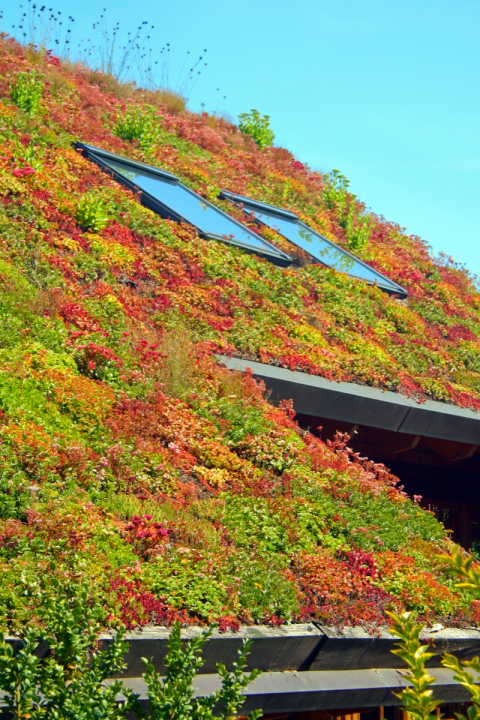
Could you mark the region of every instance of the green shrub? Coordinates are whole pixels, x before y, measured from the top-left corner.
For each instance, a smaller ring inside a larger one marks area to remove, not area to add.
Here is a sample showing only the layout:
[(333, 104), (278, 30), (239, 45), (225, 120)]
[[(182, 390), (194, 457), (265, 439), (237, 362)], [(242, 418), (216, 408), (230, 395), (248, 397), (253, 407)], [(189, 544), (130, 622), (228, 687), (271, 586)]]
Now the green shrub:
[(95, 192), (89, 192), (82, 197), (77, 207), (75, 215), (75, 219), (85, 232), (89, 230), (95, 233), (102, 231), (111, 221), (113, 218), (109, 215), (105, 200)]
[(270, 127), (270, 116), (267, 115), (261, 116), (258, 110), (252, 109), (250, 113), (243, 113), (239, 115), (239, 128), (242, 134), (251, 136), (261, 150), (263, 147), (272, 146), (275, 136)]
[[(443, 701), (433, 699), (433, 692), (430, 686), (436, 681), (426, 668), (424, 663), (434, 655), (428, 652), (429, 644), (420, 642), (420, 634), (425, 626), (414, 623), (412, 611), (400, 616), (392, 612), (387, 612), (392, 620), (392, 632), (399, 637), (400, 641), (392, 652), (402, 659), (409, 666), (406, 677), (412, 687), (407, 687), (397, 695), (403, 703), (403, 710), (414, 720), (434, 720), (437, 716), (437, 709)], [(478, 684), (478, 676), (480, 672), (480, 660), (478, 656), (469, 661), (460, 662), (458, 658), (446, 652), (442, 659), (442, 665), (454, 673), (454, 680), (464, 687), (471, 697), (471, 706), (467, 709), (468, 720), (479, 720), (480, 716), (480, 688)], [(461, 578), (463, 582), (455, 583), (458, 588), (465, 589), (478, 597), (480, 593), (480, 571), (474, 564), (475, 558), (471, 555), (467, 557), (457, 551), (450, 556), (443, 555), (437, 556), (447, 564), (446, 571)], [(458, 720), (467, 720), (464, 714), (455, 713)], [(473, 670), (475, 676), (468, 670)]]
[[(193, 680), (202, 665), (201, 650), (211, 630), (192, 640), (183, 648), (180, 622), (175, 622), (168, 644), (168, 653), (165, 659), (166, 677), (160, 677), (152, 663), (144, 659), (146, 670), (143, 676), (148, 689), (148, 714), (144, 713), (135, 694), (118, 679), (105, 685), (106, 680), (125, 668), (124, 656), (128, 647), (124, 640), (125, 629), (121, 627), (105, 651), (97, 643), (101, 626), (98, 618), (105, 612), (91, 597), (86, 583), (67, 587), (54, 577), (50, 581), (49, 593), (34, 586), (24, 588), (34, 607), (41, 608), (42, 638), (37, 628), (29, 627), (19, 639), (22, 647), (16, 652), (0, 633), (0, 688), (3, 692), (2, 704), (11, 717), (38, 720), (46, 717), (67, 720), (85, 720), (92, 717), (101, 720), (115, 720), (133, 715), (144, 720), (187, 720), (201, 718), (205, 720), (223, 720), (234, 717), (244, 701), (242, 690), (261, 673), (257, 669), (248, 675), (244, 673), (250, 641), (245, 641), (230, 673), (221, 662), (216, 665), (222, 681), (221, 688), (207, 697), (194, 698)], [(51, 651), (43, 662), (36, 654), (41, 641), (47, 643)], [(255, 720), (262, 714), (258, 709), (249, 716), (249, 720)], [(120, 704), (116, 699), (121, 691), (126, 701)], [(220, 706), (220, 715), (214, 715), (214, 708)]]
[(10, 86), (10, 97), (15, 104), (22, 110), (32, 115), (38, 113), (40, 107), (40, 103), (43, 93), (44, 85), (40, 74), (34, 72), (30, 73), (22, 72), (18, 72), (15, 82), (12, 82)]
[(323, 194), (323, 198), (326, 205), (330, 210), (334, 211), (338, 218), (339, 224), (344, 228), (349, 248), (353, 251), (362, 251), (367, 247), (370, 237), (370, 217), (359, 211), (355, 204), (356, 196), (349, 192), (349, 180), (336, 169), (335, 169), (325, 177), (325, 184)]
[[(186, 720), (202, 718), (202, 720), (224, 720), (239, 716), (237, 711), (244, 701), (242, 690), (259, 675), (261, 671), (255, 670), (248, 675), (243, 674), (250, 641), (245, 641), (233, 666), (232, 672), (228, 672), (223, 664), (217, 662), (217, 670), (222, 680), (222, 687), (207, 697), (194, 698), (193, 681), (203, 661), (200, 655), (202, 648), (211, 631), (208, 631), (201, 636), (190, 641), (183, 650), (182, 643), (180, 622), (175, 622), (168, 643), (169, 652), (165, 659), (167, 671), (165, 678), (161, 679), (150, 661), (146, 663), (147, 669), (143, 676), (148, 688), (148, 700), (151, 713), (149, 717), (153, 720)], [(255, 720), (261, 716), (261, 710), (256, 710), (248, 716), (248, 720)], [(221, 707), (220, 715), (214, 715), (214, 709), (216, 705)]]
[(19, 155), (22, 162), (30, 166), (36, 171), (42, 170), (43, 165), (42, 161), (44, 156), (44, 150), (37, 145), (32, 141), (25, 147), (17, 145), (19, 148)]
[(117, 115), (117, 123), (113, 131), (113, 133), (124, 140), (132, 141), (136, 140), (142, 148), (147, 148), (154, 144), (158, 140), (159, 136), (158, 118), (156, 117), (154, 108), (148, 107), (145, 109), (138, 107), (126, 111), (123, 117)]
[(369, 216), (355, 215), (351, 208), (345, 220), (345, 228), (348, 241), (348, 246), (351, 251), (363, 251), (369, 245), (371, 227)]
[[(33, 606), (40, 606), (43, 626), (43, 638), (39, 637), (38, 629), (28, 628), (21, 639), (22, 648), (15, 654), (10, 644), (0, 635), (0, 689), (4, 692), (3, 703), (14, 718), (27, 717), (36, 720), (42, 717), (61, 718), (119, 718), (124, 716), (124, 709), (116, 704), (116, 697), (122, 687), (119, 680), (106, 687), (103, 682), (125, 666), (123, 659), (127, 647), (123, 640), (124, 631), (117, 632), (107, 651), (100, 650), (97, 643), (100, 626), (97, 618), (101, 608), (96, 604), (88, 601), (88, 589), (85, 584), (71, 588), (63, 587), (56, 578), (50, 578), (50, 592), (48, 596), (36, 588), (26, 588)], [(46, 641), (52, 651), (42, 663), (35, 653), (41, 640)], [(136, 696), (124, 689), (127, 700), (125, 709), (131, 709), (136, 703)]]
[(349, 181), (345, 176), (341, 174), (339, 170), (333, 168), (332, 172), (325, 176), (325, 183), (323, 193), (323, 199), (328, 208), (336, 213), (340, 216), (343, 215), (347, 205)]

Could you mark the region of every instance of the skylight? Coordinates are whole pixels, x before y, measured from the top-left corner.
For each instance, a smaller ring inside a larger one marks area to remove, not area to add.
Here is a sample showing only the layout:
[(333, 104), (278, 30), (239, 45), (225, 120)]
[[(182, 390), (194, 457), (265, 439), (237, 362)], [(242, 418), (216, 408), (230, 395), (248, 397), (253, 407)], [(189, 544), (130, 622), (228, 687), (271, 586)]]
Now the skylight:
[(238, 246), (248, 251), (263, 255), (277, 264), (288, 265), (291, 261), (290, 257), (263, 239), (185, 186), (172, 174), (139, 162), (130, 160), (86, 144), (79, 142), (74, 145), (87, 157), (113, 176), (115, 180), (140, 193), (142, 203), (164, 218), (169, 218), (179, 222), (185, 222), (195, 227), (202, 236), (213, 238)]
[(345, 273), (349, 276), (364, 280), (370, 284), (375, 284), (384, 291), (404, 297), (408, 295), (406, 290), (349, 253), (307, 226), (295, 215), (284, 210), (225, 191), (221, 191), (219, 197), (237, 204), (242, 204), (244, 212), (263, 224), (275, 230), (286, 239), (307, 252), (316, 260), (324, 265)]

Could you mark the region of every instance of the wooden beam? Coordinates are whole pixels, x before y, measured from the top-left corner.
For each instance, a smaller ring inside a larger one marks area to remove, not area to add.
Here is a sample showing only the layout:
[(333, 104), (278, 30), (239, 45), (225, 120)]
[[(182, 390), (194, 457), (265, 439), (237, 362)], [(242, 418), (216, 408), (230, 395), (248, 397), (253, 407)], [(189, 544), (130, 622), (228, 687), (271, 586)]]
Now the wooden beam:
[(454, 457), (451, 461), (451, 462), (455, 462), (473, 457), (478, 447), (478, 445), (472, 445), (469, 449), (455, 456)]
[(403, 453), (404, 452), (415, 449), (417, 446), (422, 437), (421, 435), (417, 435), (410, 444), (406, 447), (396, 450), (392, 451), (394, 455), (395, 454)]

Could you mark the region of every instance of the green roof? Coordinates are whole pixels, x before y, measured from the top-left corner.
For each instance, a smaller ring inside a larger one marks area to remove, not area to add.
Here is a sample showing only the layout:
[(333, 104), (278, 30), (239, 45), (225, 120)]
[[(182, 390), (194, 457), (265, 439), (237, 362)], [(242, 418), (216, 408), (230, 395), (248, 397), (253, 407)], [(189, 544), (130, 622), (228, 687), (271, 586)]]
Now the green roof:
[[(187, 624), (219, 622), (221, 628), (315, 620), (324, 624), (377, 626), (387, 622), (386, 610), (408, 608), (424, 619), (455, 626), (477, 623), (477, 602), (445, 575), (437, 555), (454, 547), (441, 523), (397, 488), (398, 480), (384, 467), (350, 452), (345, 435), (326, 443), (297, 425), (289, 402), (273, 407), (251, 375), (220, 367), (216, 355), (233, 356), (287, 370), (396, 394), (400, 404), (426, 400), (474, 414), (480, 401), (480, 297), (472, 277), (451, 261), (435, 260), (421, 239), (406, 236), (398, 226), (373, 215), (332, 176), (319, 176), (281, 147), (260, 150), (224, 119), (156, 106), (154, 96), (140, 90), (125, 101), (90, 81), (87, 70), (54, 64), (5, 38), (0, 44), (0, 192), (0, 389), (2, 468), (0, 479), (0, 625), (13, 630), (33, 618), (21, 583), (36, 583), (49, 594), (52, 574), (70, 581), (85, 575), (108, 609), (105, 624), (123, 621), (131, 628), (153, 623), (169, 625), (177, 617)], [(136, 192), (117, 183), (71, 146), (83, 142), (170, 172), (199, 197), (248, 227), (247, 231), (295, 262), (284, 268), (234, 245), (211, 239), (142, 205)], [(220, 188), (290, 211), (311, 228), (409, 292), (406, 300), (323, 265), (268, 227), (260, 226), (218, 195)], [(43, 88), (39, 111), (30, 113), (13, 103), (10, 90), (25, 73), (41, 72)], [(121, 139), (126, 120), (133, 115), (148, 118), (149, 138)]]

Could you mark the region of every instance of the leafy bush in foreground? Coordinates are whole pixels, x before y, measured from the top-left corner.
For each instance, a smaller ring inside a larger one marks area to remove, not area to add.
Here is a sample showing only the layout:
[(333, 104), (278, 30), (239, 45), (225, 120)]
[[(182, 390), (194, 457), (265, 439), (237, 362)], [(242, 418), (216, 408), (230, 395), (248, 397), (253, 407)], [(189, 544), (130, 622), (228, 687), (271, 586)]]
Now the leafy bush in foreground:
[[(89, 606), (87, 589), (81, 585), (67, 590), (57, 582), (53, 588), (55, 595), (42, 603), (41, 616), (43, 631), (40, 637), (38, 628), (28, 628), (21, 638), (13, 640), (22, 647), (15, 653), (12, 646), (0, 633), (0, 689), (4, 694), (2, 700), (3, 707), (16, 718), (28, 717), (35, 720), (45, 717), (79, 720), (95, 717), (101, 719), (116, 719), (132, 715), (143, 720), (225, 720), (235, 715), (239, 706), (243, 704), (242, 690), (259, 675), (259, 671), (244, 674), (250, 641), (245, 641), (230, 673), (221, 662), (217, 666), (223, 684), (219, 690), (206, 697), (194, 698), (193, 680), (202, 665), (201, 650), (211, 630), (190, 641), (183, 649), (180, 622), (174, 624), (168, 643), (168, 651), (165, 661), (167, 672), (164, 678), (160, 677), (153, 664), (145, 659), (146, 670), (143, 675), (148, 691), (148, 711), (144, 712), (135, 693), (119, 680), (110, 679), (126, 667), (123, 658), (128, 648), (124, 640), (124, 627), (116, 632), (107, 650), (99, 649), (98, 636), (101, 627), (96, 617), (102, 608)], [(44, 660), (37, 654), (40, 643), (46, 643), (50, 651)], [(262, 714), (259, 709), (248, 716), (249, 720), (255, 720)], [(120, 691), (123, 695), (123, 701), (118, 703)], [(220, 706), (220, 715), (215, 714), (215, 709)]]
[[(411, 612), (400, 616), (390, 613), (393, 621), (392, 630), (401, 640), (392, 652), (401, 658), (408, 666), (407, 676), (412, 686), (406, 688), (397, 696), (402, 700), (403, 708), (408, 715), (416, 720), (433, 720), (437, 716), (437, 708), (442, 704), (442, 700), (434, 700), (431, 686), (435, 681), (425, 667), (426, 661), (434, 655), (428, 652), (428, 644), (421, 644), (420, 636), (423, 626), (415, 623)], [(442, 665), (454, 673), (454, 679), (466, 689), (471, 697), (471, 706), (467, 709), (468, 720), (476, 720), (480, 717), (480, 689), (478, 683), (480, 672), (480, 660), (478, 656), (462, 663), (453, 654), (445, 653), (442, 660)], [(464, 557), (462, 553), (458, 552), (450, 556), (443, 557), (451, 574), (461, 578), (462, 582), (457, 583), (458, 587), (468, 588), (474, 595), (480, 595), (480, 570), (474, 565), (472, 557)], [(456, 713), (457, 720), (467, 720), (463, 714)]]
[[(100, 608), (89, 606), (87, 586), (65, 590), (57, 581), (53, 586), (54, 594), (47, 596), (43, 593), (41, 616), (44, 628), (40, 638), (38, 628), (31, 627), (26, 630), (21, 638), (15, 638), (15, 643), (21, 643), (21, 647), (15, 654), (11, 645), (0, 635), (0, 689), (4, 692), (3, 703), (15, 718), (30, 717), (34, 720), (46, 716), (54, 718), (123, 718), (124, 710), (135, 707), (137, 698), (125, 690), (126, 702), (123, 707), (116, 704), (116, 698), (123, 686), (119, 680), (107, 686), (103, 682), (124, 667), (123, 658), (127, 648), (123, 640), (124, 630), (118, 632), (106, 651), (99, 650), (97, 643), (100, 625), (97, 619)], [(42, 641), (48, 644), (50, 652), (43, 661), (35, 652)], [(30, 599), (34, 602), (34, 593), (30, 593)]]

